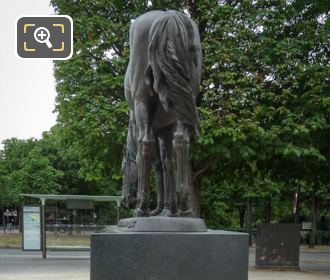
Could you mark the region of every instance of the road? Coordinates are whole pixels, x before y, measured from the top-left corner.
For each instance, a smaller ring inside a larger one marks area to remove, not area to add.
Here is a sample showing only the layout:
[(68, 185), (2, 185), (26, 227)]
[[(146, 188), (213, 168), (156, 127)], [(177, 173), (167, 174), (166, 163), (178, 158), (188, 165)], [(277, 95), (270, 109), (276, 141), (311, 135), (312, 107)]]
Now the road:
[[(19, 249), (0, 249), (0, 280), (42, 280), (89, 280), (89, 251), (51, 251), (47, 252), (48, 258), (45, 260), (41, 259), (41, 253), (28, 251), (23, 252)], [(254, 263), (255, 253), (251, 249), (249, 257), (249, 279), (257, 280), (261, 279), (265, 280), (269, 279), (273, 280), (282, 279), (300, 279), (298, 280), (330, 279), (330, 252), (305, 252), (301, 253), (300, 260), (301, 268), (302, 272), (292, 272), (266, 271), (262, 271), (254, 269)]]

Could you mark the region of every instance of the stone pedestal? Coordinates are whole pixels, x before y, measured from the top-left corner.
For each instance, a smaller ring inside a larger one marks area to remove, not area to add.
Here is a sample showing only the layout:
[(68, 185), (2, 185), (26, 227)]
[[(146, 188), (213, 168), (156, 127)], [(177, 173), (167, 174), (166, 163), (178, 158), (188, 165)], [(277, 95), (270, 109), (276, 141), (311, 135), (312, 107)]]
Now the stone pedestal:
[(259, 224), (257, 227), (256, 259), (256, 267), (265, 268), (269, 267), (272, 268), (276, 267), (283, 268), (291, 268), (299, 269), (299, 255), (300, 233), (300, 224)]
[(91, 241), (91, 280), (203, 280), (217, 280), (221, 279), (228, 280), (248, 280), (248, 235), (243, 233), (230, 232), (226, 231), (209, 231), (205, 232), (119, 232), (92, 234)]

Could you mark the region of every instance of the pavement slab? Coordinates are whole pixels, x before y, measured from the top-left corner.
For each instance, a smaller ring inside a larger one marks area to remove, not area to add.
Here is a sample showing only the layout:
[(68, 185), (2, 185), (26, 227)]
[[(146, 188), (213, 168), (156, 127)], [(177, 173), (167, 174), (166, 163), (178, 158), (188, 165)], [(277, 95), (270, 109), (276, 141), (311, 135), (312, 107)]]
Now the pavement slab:
[[(249, 271), (249, 280), (288, 280), (286, 279), (295, 280), (326, 280), (330, 279), (330, 272), (294, 272), (272, 271), (269, 270), (265, 271)], [(0, 280), (46, 280), (44, 279), (51, 280), (89, 280), (89, 272), (76, 272), (74, 273), (60, 272), (56, 272), (40, 273), (24, 273), (24, 277), (21, 273), (1, 273)]]
[[(18, 249), (0, 249), (0, 280), (90, 280), (90, 267), (89, 252), (83, 251), (53, 251), (47, 252), (47, 259), (42, 259), (40, 252), (23, 251)], [(330, 254), (320, 252), (316, 253), (302, 253), (300, 257), (302, 264), (301, 271), (282, 271), (266, 269), (258, 269), (254, 268), (254, 252), (250, 251), (249, 274), (249, 280), (321, 280), (330, 279)]]
[(70, 273), (55, 272), (51, 273), (25, 273), (23, 277), (22, 274), (13, 273), (9, 273), (1, 274), (0, 276), (0, 280), (47, 280), (60, 280), (58, 279), (65, 280), (89, 280), (89, 273), (80, 273), (82, 272)]

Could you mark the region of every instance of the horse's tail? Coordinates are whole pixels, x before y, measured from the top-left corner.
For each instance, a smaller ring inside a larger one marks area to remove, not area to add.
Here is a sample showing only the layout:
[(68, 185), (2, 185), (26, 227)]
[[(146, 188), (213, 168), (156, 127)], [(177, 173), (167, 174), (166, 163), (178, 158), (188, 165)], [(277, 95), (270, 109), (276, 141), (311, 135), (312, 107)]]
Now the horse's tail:
[(151, 94), (157, 94), (166, 112), (169, 108), (174, 109), (177, 119), (190, 126), (193, 133), (198, 135), (198, 128), (199, 120), (194, 98), (197, 94), (193, 89), (191, 81), (191, 61), (197, 68), (198, 58), (198, 46), (194, 46), (194, 31), (193, 26), (189, 18), (184, 14), (174, 11), (168, 11), (152, 24), (149, 35), (148, 60), (148, 65), (146, 69), (146, 77), (145, 81), (149, 89)]

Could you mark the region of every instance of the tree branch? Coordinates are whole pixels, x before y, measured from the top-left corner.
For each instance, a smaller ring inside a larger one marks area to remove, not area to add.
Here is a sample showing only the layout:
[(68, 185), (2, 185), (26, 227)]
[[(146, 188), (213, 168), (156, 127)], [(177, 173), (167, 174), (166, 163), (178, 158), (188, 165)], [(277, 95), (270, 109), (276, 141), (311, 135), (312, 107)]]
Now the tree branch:
[(196, 180), (198, 176), (202, 174), (204, 172), (212, 165), (213, 161), (212, 159), (206, 166), (198, 171), (193, 175), (193, 179)]

